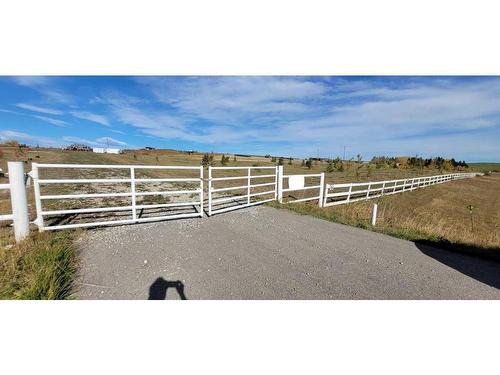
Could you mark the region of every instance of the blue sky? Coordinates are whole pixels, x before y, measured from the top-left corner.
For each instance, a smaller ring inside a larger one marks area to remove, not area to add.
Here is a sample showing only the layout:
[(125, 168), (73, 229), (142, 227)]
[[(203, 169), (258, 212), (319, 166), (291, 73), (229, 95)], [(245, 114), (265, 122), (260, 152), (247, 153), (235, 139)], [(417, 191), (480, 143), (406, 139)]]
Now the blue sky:
[(76, 142), (103, 147), (108, 141), (112, 147), (129, 148), (149, 146), (167, 148), (305, 157), (310, 156), (334, 157), (343, 155), (343, 147), (347, 146), (347, 156), (352, 157), (359, 153), (366, 159), (376, 155), (418, 155), (426, 157), (438, 155), (471, 161), (500, 161), (500, 77), (251, 77), (120, 77), (116, 76), (20, 77), (0, 77), (0, 140), (15, 139), (32, 145), (61, 146)]

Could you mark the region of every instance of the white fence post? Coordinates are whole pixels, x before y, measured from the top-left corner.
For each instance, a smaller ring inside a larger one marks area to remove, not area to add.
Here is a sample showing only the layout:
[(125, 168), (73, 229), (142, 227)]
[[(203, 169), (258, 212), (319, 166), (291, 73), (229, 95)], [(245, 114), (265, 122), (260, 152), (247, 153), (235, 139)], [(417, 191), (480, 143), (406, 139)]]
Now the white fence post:
[(319, 202), (319, 206), (322, 207), (323, 207), (324, 196), (325, 186), (324, 188), (325, 177), (324, 179), (325, 175), (323, 171), (321, 174), (320, 181)]
[(29, 234), (29, 219), (27, 199), (25, 181), (24, 166), (23, 162), (8, 162), (9, 183), (10, 187), (11, 201), (15, 238), (16, 242), (19, 242), (26, 238)]
[(31, 176), (33, 180), (33, 184), (35, 199), (35, 204), (37, 215), (37, 219), (36, 217), (35, 223), (38, 227), (40, 232), (44, 231), (44, 222), (42, 212), (42, 205), (40, 196), (39, 173), (38, 164), (32, 162), (32, 167)]
[(204, 188), (203, 177), (204, 175), (203, 166), (200, 166), (200, 217), (203, 218), (204, 212), (203, 214), (204, 208)]
[(212, 214), (212, 171), (211, 166), (209, 166), (208, 169), (208, 212), (208, 216), (211, 216)]
[(277, 183), (278, 191), (278, 199), (279, 203), (282, 203), (283, 197), (283, 166), (278, 166), (277, 172), (278, 184)]
[(371, 225), (374, 226), (376, 225), (377, 215), (378, 204), (373, 204), (372, 216), (371, 221)]
[(132, 166), (130, 169), (131, 189), (131, 193), (132, 213), (132, 219), (135, 220), (137, 219), (136, 200), (136, 195), (135, 176), (135, 170)]
[(247, 204), (250, 204), (251, 185), (251, 169), (249, 166), (247, 174), (248, 177), (247, 180), (248, 187), (247, 185)]

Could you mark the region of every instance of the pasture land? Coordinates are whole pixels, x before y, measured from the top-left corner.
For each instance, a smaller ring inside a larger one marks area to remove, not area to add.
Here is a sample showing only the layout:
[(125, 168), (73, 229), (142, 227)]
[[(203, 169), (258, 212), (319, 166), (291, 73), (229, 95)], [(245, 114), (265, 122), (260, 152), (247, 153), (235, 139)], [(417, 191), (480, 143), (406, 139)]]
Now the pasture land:
[[(429, 241), (442, 246), (483, 253), (500, 259), (500, 174), (493, 174), (469, 179), (459, 180), (448, 183), (436, 185), (405, 193), (377, 198), (367, 201), (325, 208), (320, 208), (314, 205), (280, 205), (297, 212), (323, 218), (329, 220), (376, 231), (415, 241)], [(373, 203), (379, 203), (377, 225), (373, 228), (370, 223)], [(472, 214), (468, 207), (472, 205)]]

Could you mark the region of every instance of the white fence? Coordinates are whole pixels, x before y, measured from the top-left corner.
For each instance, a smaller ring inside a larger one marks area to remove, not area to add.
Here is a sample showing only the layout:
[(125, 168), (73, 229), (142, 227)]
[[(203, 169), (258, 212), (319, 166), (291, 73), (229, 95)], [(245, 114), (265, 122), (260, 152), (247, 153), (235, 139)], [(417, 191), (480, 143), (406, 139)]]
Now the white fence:
[(323, 207), (344, 204), (383, 196), (393, 194), (414, 190), (418, 188), (454, 180), (466, 178), (475, 177), (478, 173), (457, 173), (451, 174), (432, 176), (383, 181), (356, 183), (327, 184), (325, 189)]
[[(66, 164), (39, 164), (33, 163), (31, 175), (33, 179), (37, 217), (35, 222), (38, 226), (40, 231), (95, 226), (143, 222), (170, 219), (203, 216), (203, 167), (175, 166), (150, 166), (128, 165), (88, 165)], [(129, 176), (125, 178), (59, 179), (39, 179), (40, 169), (66, 169), (93, 170), (97, 169), (129, 171)], [(61, 194), (54, 194), (42, 195), (41, 186), (55, 184), (61, 185), (74, 184), (126, 184), (130, 186), (124, 191), (117, 190), (107, 193)], [(99, 199), (104, 198), (130, 198), (130, 204), (117, 206), (109, 205), (105, 207), (90, 207), (66, 209), (48, 210), (43, 209), (43, 202), (57, 200), (57, 201), (86, 199), (87, 198)], [(113, 213), (122, 212), (130, 212), (132, 217), (124, 219), (57, 225), (46, 225), (43, 217), (61, 215), (94, 214), (103, 212)], [(199, 172), (196, 177), (188, 178), (179, 177), (169, 178), (137, 178), (135, 173), (139, 170), (155, 170), (170, 171), (191, 170)], [(193, 213), (184, 213), (169, 215), (160, 214), (159, 216), (141, 217), (138, 212), (148, 209), (165, 208), (177, 208), (186, 206), (199, 207), (198, 211)], [(137, 204), (137, 197), (154, 196), (169, 197), (178, 195), (198, 196), (197, 200), (179, 201), (170, 203), (148, 204)], [(195, 184), (195, 188), (183, 190), (138, 191), (136, 186), (151, 183), (168, 183), (170, 188), (174, 183), (188, 183)]]
[[(178, 218), (203, 217), (204, 201), (204, 190), (203, 167), (183, 166), (46, 164), (45, 164), (33, 163), (31, 173), (33, 184), (37, 217), (34, 222), (40, 231), (84, 227), (135, 223)], [(276, 200), (282, 203), (291, 203), (318, 200), (321, 207), (344, 204), (412, 190), (453, 180), (474, 177), (481, 173), (460, 173), (384, 181), (356, 183), (324, 184), (325, 174), (284, 175), (283, 166), (275, 167), (208, 167), (208, 216)], [(0, 214), (0, 221), (13, 220), (15, 236), (18, 242), (29, 234), (28, 207), (25, 182), (24, 166), (22, 162), (9, 162), (9, 184), (0, 184), (0, 190), (9, 189), (11, 194), (12, 214)], [(111, 177), (102, 178), (102, 173), (95, 178), (82, 178), (97, 170), (112, 172)], [(299, 195), (285, 201), (284, 193), (301, 191)], [(51, 171), (58, 178), (41, 178), (41, 172)], [(54, 193), (41, 192), (48, 187), (59, 186)], [(49, 202), (63, 204), (62, 208), (48, 208)], [(112, 185), (106, 192), (95, 192), (98, 187)], [(67, 171), (77, 171), (77, 178), (67, 178)], [(151, 173), (164, 173), (158, 177), (151, 177)], [(124, 204), (117, 204), (117, 200), (128, 202)], [(83, 202), (74, 208), (75, 202)], [(151, 185), (155, 190), (146, 190)], [(186, 178), (182, 173), (191, 175)], [(54, 223), (54, 217), (59, 221)], [(79, 187), (80, 191), (73, 189)]]
[[(277, 167), (212, 167), (210, 166), (208, 170), (208, 216), (215, 214), (234, 210), (276, 200), (277, 196), (277, 189), (278, 171)], [(231, 176), (214, 177), (215, 171), (222, 171), (232, 173)], [(237, 182), (237, 186), (214, 187), (223, 181), (225, 185), (233, 181)], [(253, 180), (266, 181), (252, 184)], [(261, 188), (269, 189), (264, 191), (254, 191)], [(239, 171), (246, 172), (241, 175), (235, 175)], [(258, 171), (264, 171), (264, 174), (254, 173)], [(228, 192), (237, 192), (230, 195), (226, 195)], [(262, 196), (268, 196), (261, 200)], [(243, 184), (238, 182), (244, 180)]]

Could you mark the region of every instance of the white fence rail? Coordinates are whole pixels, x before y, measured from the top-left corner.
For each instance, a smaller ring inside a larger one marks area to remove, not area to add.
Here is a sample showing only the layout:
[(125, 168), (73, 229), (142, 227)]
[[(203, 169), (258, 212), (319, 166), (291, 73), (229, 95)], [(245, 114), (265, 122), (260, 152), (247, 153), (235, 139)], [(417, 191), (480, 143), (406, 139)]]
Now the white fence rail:
[[(234, 210), (276, 200), (277, 196), (277, 182), (278, 176), (277, 167), (212, 167), (210, 166), (208, 170), (208, 216), (215, 214)], [(242, 175), (236, 175), (217, 177), (212, 176), (215, 171), (235, 172), (236, 171), (247, 171)], [(231, 181), (240, 182), (242, 179), (244, 182), (235, 186), (215, 187), (218, 183)], [(265, 180), (263, 182), (252, 184), (253, 180)], [(255, 191), (256, 188), (265, 188), (265, 191)], [(265, 174), (256, 174), (255, 171), (264, 171)], [(230, 195), (226, 192), (235, 192)], [(264, 196), (264, 199), (259, 199)]]
[(452, 174), (440, 175), (395, 180), (371, 182), (355, 183), (327, 184), (325, 189), (323, 207), (345, 204), (358, 201), (414, 190), (418, 188), (446, 182), (459, 179), (475, 177), (478, 173), (456, 173)]
[[(87, 227), (144, 222), (178, 218), (203, 217), (203, 167), (177, 166), (152, 166), (130, 165), (89, 165), (67, 164), (39, 164), (33, 163), (31, 175), (33, 179), (37, 217), (35, 222), (38, 226), (40, 231)], [(56, 179), (39, 179), (40, 169), (90, 169), (129, 170), (129, 178)], [(128, 184), (130, 188), (125, 191), (105, 193), (69, 194), (55, 194), (41, 195), (41, 186), (59, 184), (102, 184)], [(130, 204), (124, 206), (86, 207), (71, 209), (43, 210), (43, 202), (51, 200), (78, 200), (87, 198), (130, 198)], [(58, 215), (83, 214), (109, 212), (124, 212), (130, 211), (132, 218), (104, 221), (94, 221), (82, 223), (55, 225), (46, 225), (43, 217)], [(177, 177), (171, 178), (136, 178), (137, 170), (189, 170), (198, 171), (198, 177), (188, 178)], [(156, 183), (192, 183), (196, 185), (193, 189), (183, 190), (136, 191), (137, 184)], [(138, 210), (161, 208), (178, 208), (187, 206), (198, 207), (197, 212), (155, 216), (149, 217), (142, 217), (138, 214)], [(136, 198), (146, 196), (177, 196), (179, 195), (197, 196), (198, 200), (180, 201), (170, 203), (150, 204), (138, 204)]]

